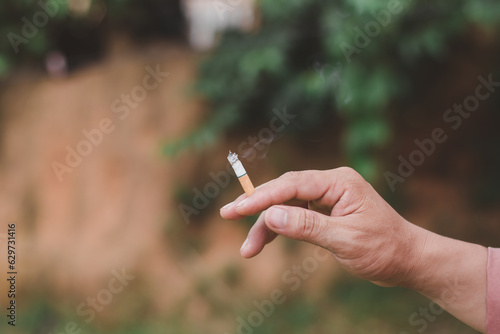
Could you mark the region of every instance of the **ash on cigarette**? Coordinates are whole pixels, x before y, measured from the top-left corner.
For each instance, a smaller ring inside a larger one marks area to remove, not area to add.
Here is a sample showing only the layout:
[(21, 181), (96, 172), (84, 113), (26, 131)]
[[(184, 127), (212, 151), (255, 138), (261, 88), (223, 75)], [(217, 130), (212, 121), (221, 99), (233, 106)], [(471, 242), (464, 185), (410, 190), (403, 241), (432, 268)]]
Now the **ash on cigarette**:
[(238, 162), (238, 156), (237, 154), (232, 152), (229, 149), (229, 153), (227, 157), (227, 158), (231, 164), (234, 164), (237, 160)]

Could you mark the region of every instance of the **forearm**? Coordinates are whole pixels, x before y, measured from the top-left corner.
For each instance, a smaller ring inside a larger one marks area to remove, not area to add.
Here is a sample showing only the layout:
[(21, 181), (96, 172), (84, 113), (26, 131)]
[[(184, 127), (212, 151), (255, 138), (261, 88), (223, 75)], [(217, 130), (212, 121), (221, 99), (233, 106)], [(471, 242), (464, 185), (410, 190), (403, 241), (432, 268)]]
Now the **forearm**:
[(488, 252), (485, 247), (452, 239), (435, 234), (414, 225), (411, 232), (416, 241), (413, 263), (408, 271), (410, 275), (404, 285), (419, 292), (434, 301), (451, 314), (470, 326), (484, 333), (486, 325), (486, 273)]

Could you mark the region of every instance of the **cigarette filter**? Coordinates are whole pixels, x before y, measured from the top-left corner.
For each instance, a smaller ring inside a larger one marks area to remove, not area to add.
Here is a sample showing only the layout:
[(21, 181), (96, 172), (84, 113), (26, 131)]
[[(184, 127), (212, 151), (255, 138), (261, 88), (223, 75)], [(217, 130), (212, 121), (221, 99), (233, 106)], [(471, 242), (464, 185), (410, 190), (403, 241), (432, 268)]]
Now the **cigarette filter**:
[(238, 155), (229, 151), (228, 160), (230, 163), (244, 190), (247, 195), (248, 196), (249, 196), (253, 193), (255, 189), (248, 175), (241, 162), (238, 158)]

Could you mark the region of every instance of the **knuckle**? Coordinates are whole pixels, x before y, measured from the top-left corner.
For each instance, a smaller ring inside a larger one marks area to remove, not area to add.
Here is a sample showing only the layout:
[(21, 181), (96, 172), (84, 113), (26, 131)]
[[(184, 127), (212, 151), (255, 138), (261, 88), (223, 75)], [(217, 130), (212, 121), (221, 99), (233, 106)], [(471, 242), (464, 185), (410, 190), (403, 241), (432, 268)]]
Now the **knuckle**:
[(368, 182), (356, 171), (350, 167), (341, 167), (337, 169), (340, 174), (345, 186), (346, 191), (350, 193), (354, 197), (358, 203), (364, 203), (366, 200), (369, 193), (370, 186)]
[(350, 167), (345, 166), (337, 168), (337, 170), (340, 174), (349, 179), (358, 179), (362, 178), (360, 174), (357, 171)]
[(303, 210), (302, 216), (301, 219), (301, 237), (304, 239), (310, 240), (314, 239), (317, 235), (319, 228), (319, 226), (317, 218), (313, 211), (307, 210)]
[(357, 171), (350, 167), (341, 167), (337, 169), (340, 174), (346, 183), (349, 184), (353, 185), (356, 187), (363, 187), (366, 183), (365, 179), (360, 175)]
[(361, 182), (349, 181), (351, 182), (347, 182), (346, 186), (346, 190), (351, 193), (351, 195), (355, 198), (357, 203), (363, 203), (367, 202), (368, 194), (368, 189), (367, 185), (368, 185), (365, 181)]

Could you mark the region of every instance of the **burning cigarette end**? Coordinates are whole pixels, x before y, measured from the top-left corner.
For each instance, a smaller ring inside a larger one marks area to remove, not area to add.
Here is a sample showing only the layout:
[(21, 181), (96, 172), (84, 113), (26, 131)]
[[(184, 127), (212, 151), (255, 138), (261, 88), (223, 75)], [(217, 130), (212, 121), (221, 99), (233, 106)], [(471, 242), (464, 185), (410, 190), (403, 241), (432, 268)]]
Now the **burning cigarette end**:
[(248, 197), (249, 196), (255, 191), (255, 189), (248, 175), (241, 162), (238, 158), (238, 155), (229, 151), (229, 154), (227, 158), (240, 182), (240, 183), (244, 190)]

